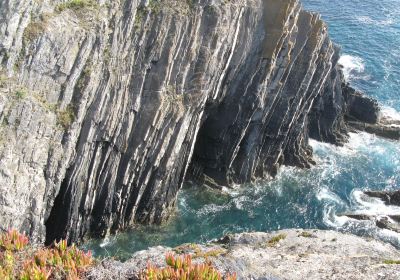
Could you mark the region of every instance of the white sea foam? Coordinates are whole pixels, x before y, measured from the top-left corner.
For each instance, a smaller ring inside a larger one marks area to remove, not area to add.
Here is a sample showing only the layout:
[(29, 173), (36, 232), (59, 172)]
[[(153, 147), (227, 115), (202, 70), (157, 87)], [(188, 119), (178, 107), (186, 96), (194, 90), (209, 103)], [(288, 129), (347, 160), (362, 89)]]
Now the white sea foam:
[(394, 18), (390, 17), (380, 20), (372, 19), (371, 17), (367, 16), (357, 16), (356, 19), (357, 21), (362, 23), (364, 24), (380, 26), (386, 26), (393, 25), (395, 22)]
[[(310, 144), (313, 149), (316, 153), (317, 157), (320, 152), (324, 155), (323, 158), (317, 158), (318, 162), (318, 165), (327, 163), (323, 166), (325, 169), (331, 167), (335, 162), (336, 158), (351, 157), (359, 156), (361, 150), (365, 150), (367, 146), (370, 148), (376, 140), (376, 136), (363, 132), (359, 132), (357, 133), (349, 133), (349, 137), (348, 141), (344, 146), (340, 147), (331, 144), (319, 142), (314, 140), (310, 140)], [(329, 161), (326, 162), (326, 155), (330, 156), (329, 157)], [(329, 170), (330, 173), (332, 170)]]
[(374, 216), (396, 215), (400, 215), (400, 207), (391, 205), (387, 205), (381, 200), (377, 198), (372, 198), (366, 195), (360, 190), (354, 190), (351, 196), (352, 200), (355, 204), (355, 212), (359, 214), (364, 214)]
[[(358, 76), (359, 77), (365, 70), (365, 65), (363, 59), (359, 57), (345, 54), (341, 56), (338, 62), (343, 68), (343, 73), (345, 77), (346, 80), (349, 81), (353, 79)], [(367, 75), (362, 78), (367, 79)]]
[(386, 117), (391, 118), (391, 119), (400, 121), (400, 112), (396, 111), (394, 108), (388, 107), (382, 107), (381, 114), (382, 112), (383, 117)]
[(333, 202), (337, 204), (343, 204), (343, 202), (341, 200), (336, 194), (325, 188), (322, 188), (317, 194), (316, 196), (319, 201), (325, 200), (329, 202)]
[(231, 206), (230, 204), (220, 205), (213, 204), (210, 204), (206, 205), (196, 213), (199, 216), (208, 216), (212, 214), (216, 214), (216, 213), (228, 210)]
[[(386, 229), (380, 229), (375, 224), (375, 220), (359, 221), (343, 215), (337, 215), (344, 212), (340, 210), (345, 203), (336, 195), (327, 189), (322, 189), (317, 195), (318, 200), (324, 200), (325, 202), (323, 213), (323, 222), (328, 226), (337, 230), (348, 232), (362, 232), (366, 235), (388, 241), (394, 244), (400, 245), (400, 234)], [(400, 215), (400, 207), (387, 205), (379, 199), (369, 197), (364, 194), (362, 190), (358, 189), (353, 191), (350, 197), (352, 208), (347, 212), (352, 213), (369, 215), (378, 219), (381, 217), (387, 217), (387, 215)]]
[(106, 236), (102, 241), (99, 246), (102, 248), (108, 247), (108, 246), (112, 245), (115, 241), (115, 237)]

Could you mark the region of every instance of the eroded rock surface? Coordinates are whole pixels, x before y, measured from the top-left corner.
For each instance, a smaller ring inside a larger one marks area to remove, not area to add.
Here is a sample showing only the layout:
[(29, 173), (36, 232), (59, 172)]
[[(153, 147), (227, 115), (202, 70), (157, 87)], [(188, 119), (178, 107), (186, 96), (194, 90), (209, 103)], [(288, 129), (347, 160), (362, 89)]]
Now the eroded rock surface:
[(375, 198), (378, 198), (385, 202), (385, 204), (390, 205), (400, 206), (400, 190), (398, 191), (366, 191), (364, 192), (367, 196)]
[[(164, 220), (174, 206), (177, 193), (188, 173), (192, 179), (218, 186), (246, 182), (275, 175), (281, 164), (309, 167), (313, 162), (308, 137), (340, 145), (346, 140), (347, 128), (344, 117), (348, 111), (343, 89), (343, 77), (338, 65), (339, 49), (329, 39), (326, 25), (318, 15), (304, 11), (297, 0), (270, 1), (258, 0), (217, 0), (181, 1), (175, 0), (83, 1), (81, 6), (68, 1), (30, 1), (2, 0), (0, 4), (0, 51), (1, 73), (0, 108), (0, 229), (12, 227), (27, 232), (36, 240), (50, 242), (60, 237), (74, 242), (88, 236), (104, 236), (137, 223), (158, 223)], [(370, 116), (364, 116), (359, 123), (370, 120)]]
[[(212, 264), (222, 272), (236, 272), (239, 279), (266, 279), (271, 280), (326, 279), (395, 280), (400, 278), (399, 265), (391, 265), (386, 263), (400, 259), (400, 252), (390, 245), (377, 241), (331, 231), (320, 231), (286, 230), (272, 233), (246, 233), (229, 236), (224, 238), (218, 243), (211, 243), (204, 245), (183, 245), (176, 248), (156, 247), (135, 253), (132, 258), (123, 263), (111, 260), (105, 260), (87, 274), (87, 279), (135, 279), (140, 271), (145, 268), (148, 262), (161, 267), (165, 266), (165, 254), (170, 251), (179, 254), (188, 253), (193, 255), (194, 260), (204, 261), (201, 255), (207, 255)], [(285, 237), (278, 242), (271, 242), (277, 235)]]

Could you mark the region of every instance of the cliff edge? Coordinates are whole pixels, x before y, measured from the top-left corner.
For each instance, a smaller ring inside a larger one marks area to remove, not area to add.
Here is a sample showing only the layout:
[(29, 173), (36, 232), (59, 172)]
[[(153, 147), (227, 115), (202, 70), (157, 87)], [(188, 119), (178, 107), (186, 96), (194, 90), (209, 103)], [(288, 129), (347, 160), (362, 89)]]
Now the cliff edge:
[(331, 231), (309, 230), (285, 230), (271, 233), (245, 233), (226, 236), (219, 240), (204, 245), (188, 244), (174, 248), (156, 247), (135, 253), (132, 258), (123, 263), (113, 260), (105, 260), (89, 271), (86, 277), (90, 279), (136, 279), (137, 275), (150, 263), (160, 267), (165, 267), (165, 254), (169, 252), (176, 254), (190, 254), (195, 262), (202, 262), (206, 259), (221, 272), (237, 273), (237, 279), (278, 280), (296, 280), (301, 279), (318, 280), (322, 279), (385, 280), (396, 280), (400, 278), (400, 272), (396, 263), (400, 258), (400, 252), (390, 245), (377, 241)]

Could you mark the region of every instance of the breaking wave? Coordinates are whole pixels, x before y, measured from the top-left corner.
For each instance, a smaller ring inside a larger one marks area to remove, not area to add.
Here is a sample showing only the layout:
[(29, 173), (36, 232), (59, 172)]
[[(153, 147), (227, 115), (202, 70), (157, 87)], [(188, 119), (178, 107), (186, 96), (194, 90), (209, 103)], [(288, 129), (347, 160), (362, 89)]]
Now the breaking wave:
[(365, 65), (363, 59), (359, 57), (345, 54), (341, 56), (338, 63), (343, 67), (343, 73), (345, 77), (346, 80), (349, 81), (359, 78), (363, 77), (364, 79), (369, 77), (364, 75), (363, 74), (365, 70)]

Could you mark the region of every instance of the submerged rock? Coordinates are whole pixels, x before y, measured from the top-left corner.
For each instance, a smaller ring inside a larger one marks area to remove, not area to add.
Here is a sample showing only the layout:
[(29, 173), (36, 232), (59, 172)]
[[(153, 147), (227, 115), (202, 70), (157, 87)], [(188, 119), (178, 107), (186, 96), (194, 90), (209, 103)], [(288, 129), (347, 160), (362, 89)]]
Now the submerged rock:
[(398, 191), (367, 191), (363, 192), (368, 196), (371, 197), (378, 198), (385, 202), (385, 204), (390, 205), (400, 206), (400, 190)]
[[(385, 229), (395, 232), (400, 233), (400, 216), (398, 213), (384, 214), (377, 212), (378, 213), (370, 214), (344, 213), (343, 213), (338, 216), (345, 216), (349, 218), (361, 221), (373, 221), (378, 228)], [(377, 198), (385, 202), (386, 205), (400, 206), (400, 191), (365, 191), (364, 194), (369, 197), (373, 198)]]
[[(400, 279), (400, 271), (397, 265), (384, 264), (400, 260), (400, 252), (390, 245), (377, 241), (331, 231), (309, 230), (286, 230), (272, 233), (247, 233), (231, 235), (227, 238), (223, 238), (223, 242), (213, 242), (203, 245), (187, 244), (176, 248), (156, 247), (135, 253), (132, 258), (123, 263), (113, 260), (104, 260), (87, 274), (87, 279), (135, 279), (138, 273), (147, 266), (148, 262), (161, 267), (165, 266), (164, 256), (168, 252), (173, 252), (177, 254), (192, 254), (195, 260), (204, 261), (204, 254), (220, 272), (236, 272), (239, 279), (268, 279), (272, 280), (287, 279), (293, 280), (304, 279), (316, 280), (325, 279), (395, 280)], [(280, 236), (279, 241), (271, 242), (271, 240), (278, 240), (277, 236)]]
[(345, 213), (337, 215), (340, 217), (343, 216), (353, 219), (358, 220), (363, 220), (365, 221), (374, 219), (375, 217), (374, 215), (362, 214)]
[(381, 217), (376, 220), (376, 226), (382, 229), (387, 229), (395, 232), (400, 233), (400, 226), (398, 223), (394, 223), (389, 220), (389, 217)]

